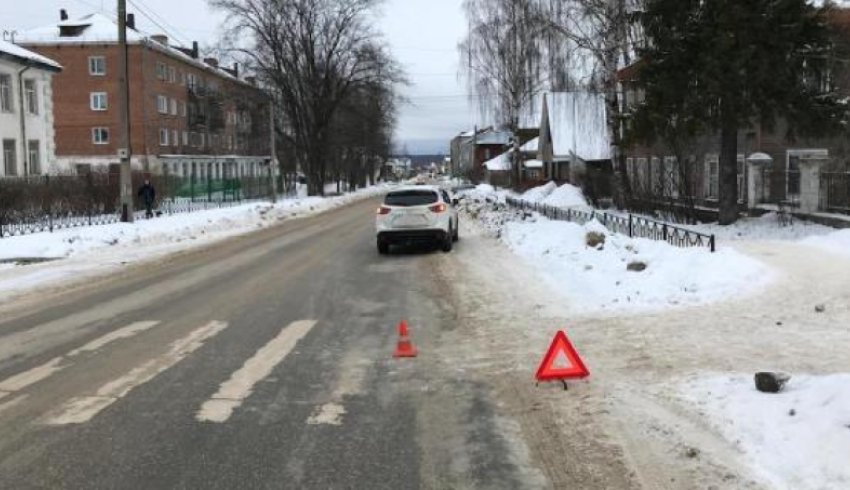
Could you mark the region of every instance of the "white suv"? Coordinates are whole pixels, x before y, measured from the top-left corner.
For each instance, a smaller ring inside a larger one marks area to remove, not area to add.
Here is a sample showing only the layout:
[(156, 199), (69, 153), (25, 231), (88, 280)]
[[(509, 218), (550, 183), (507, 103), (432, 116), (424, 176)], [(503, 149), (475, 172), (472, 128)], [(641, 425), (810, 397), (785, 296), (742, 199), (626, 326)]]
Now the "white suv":
[(407, 187), (392, 191), (387, 194), (382, 205), (378, 208), (376, 222), (378, 251), (382, 254), (388, 253), (391, 244), (404, 244), (418, 242), (427, 242), (439, 244), (444, 252), (452, 251), (453, 242), (458, 240), (458, 214), (456, 206), (457, 202), (446, 190), (431, 186)]

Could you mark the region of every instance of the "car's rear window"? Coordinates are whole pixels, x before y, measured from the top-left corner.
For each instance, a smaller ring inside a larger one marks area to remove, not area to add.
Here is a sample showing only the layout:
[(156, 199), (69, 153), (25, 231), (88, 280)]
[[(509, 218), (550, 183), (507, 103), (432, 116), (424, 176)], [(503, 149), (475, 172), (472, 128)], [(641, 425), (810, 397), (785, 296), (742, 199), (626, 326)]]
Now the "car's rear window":
[(425, 205), (437, 202), (438, 200), (438, 194), (432, 190), (406, 190), (388, 193), (384, 202), (386, 205), (397, 206), (414, 206)]

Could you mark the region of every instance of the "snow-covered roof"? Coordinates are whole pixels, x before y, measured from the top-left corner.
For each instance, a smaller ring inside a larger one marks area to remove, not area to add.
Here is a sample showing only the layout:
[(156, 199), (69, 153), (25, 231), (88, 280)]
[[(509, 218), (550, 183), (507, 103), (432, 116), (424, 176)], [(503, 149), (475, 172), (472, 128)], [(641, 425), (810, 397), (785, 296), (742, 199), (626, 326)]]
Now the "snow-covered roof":
[(553, 151), (556, 156), (569, 155), (574, 153), (580, 158), (586, 161), (610, 159), (610, 145), (607, 126), (606, 111), (604, 96), (600, 94), (582, 93), (552, 93), (549, 99), (549, 109), (550, 127), (553, 143)]
[(501, 154), (496, 157), (485, 162), (484, 165), (488, 171), (507, 171), (511, 170), (512, 166), (510, 155), (511, 155), (512, 151), (508, 151)]
[(539, 137), (536, 137), (523, 144), (520, 148), (521, 151), (526, 152), (537, 152), (539, 147)]
[[(118, 26), (116, 20), (100, 13), (94, 13), (75, 19), (67, 20), (21, 32), (16, 37), (16, 41), (21, 44), (34, 46), (43, 45), (71, 44), (118, 43)], [(152, 48), (162, 52), (187, 63), (214, 73), (219, 76), (243, 83), (247, 83), (223, 68), (210, 65), (185, 53), (177, 48), (165, 45), (153, 39), (148, 35), (136, 29), (127, 28), (127, 44), (146, 44)], [(61, 27), (70, 28), (78, 27), (80, 31), (66, 36), (61, 35)]]
[(504, 145), (508, 144), (512, 135), (509, 131), (489, 131), (478, 134), (476, 138), (476, 144), (483, 145), (495, 145), (499, 144)]
[(553, 152), (555, 157), (565, 157), (573, 154), (585, 161), (605, 160), (610, 158), (610, 145), (607, 125), (605, 100), (603, 94), (597, 94), (578, 92), (561, 92), (547, 94), (550, 129), (553, 145)]
[(543, 163), (541, 160), (533, 159), (529, 159), (531, 160), (527, 160), (523, 163), (526, 168), (543, 168)]
[(51, 59), (4, 40), (0, 40), (0, 53), (13, 57), (22, 62), (35, 63), (41, 65), (46, 69), (61, 70), (63, 67)]
[[(60, 44), (71, 43), (118, 42), (118, 27), (115, 20), (100, 13), (93, 13), (76, 19), (71, 19), (36, 28), (21, 32), (15, 38), (20, 42), (26, 44)], [(135, 30), (127, 28), (127, 43), (138, 43), (144, 40), (146, 36)], [(61, 27), (71, 28), (76, 27), (82, 29), (77, 35), (61, 36)]]

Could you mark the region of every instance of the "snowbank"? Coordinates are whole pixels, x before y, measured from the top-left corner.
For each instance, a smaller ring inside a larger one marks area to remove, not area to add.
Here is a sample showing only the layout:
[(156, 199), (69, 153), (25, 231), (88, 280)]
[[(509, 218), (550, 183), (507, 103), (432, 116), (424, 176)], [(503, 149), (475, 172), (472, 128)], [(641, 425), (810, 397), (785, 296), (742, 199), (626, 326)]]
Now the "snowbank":
[[(736, 297), (759, 290), (773, 280), (775, 274), (769, 267), (727, 246), (712, 254), (703, 248), (677, 248), (665, 242), (630, 237), (612, 233), (597, 221), (592, 221), (583, 226), (575, 223), (549, 220), (536, 214), (515, 209), (505, 203), (506, 191), (489, 192), (489, 187), (480, 186), (466, 194), (461, 206), (468, 218), (479, 222), (487, 232), (503, 241), (511, 251), (525, 260), (551, 289), (560, 293), (569, 301), (571, 310), (583, 314), (618, 313), (656, 311), (678, 306), (700, 305)], [(549, 184), (528, 191), (523, 197), (565, 202), (576, 202), (580, 196), (576, 188)], [(587, 243), (587, 232), (595, 232), (604, 237), (604, 245), (591, 247)], [(639, 271), (627, 270), (630, 263), (634, 269), (645, 265), (645, 269)]]
[(759, 217), (749, 218), (742, 218), (732, 225), (722, 226), (715, 224), (692, 225), (685, 226), (707, 234), (714, 234), (719, 241), (725, 242), (739, 240), (797, 240), (808, 237), (825, 235), (834, 232), (834, 228), (794, 218), (788, 223), (783, 222), (777, 213), (770, 212)]
[[(539, 217), (516, 221), (507, 221), (500, 237), (513, 252), (527, 260), (553, 289), (565, 295), (571, 302), (571, 308), (580, 313), (654, 311), (676, 306), (698, 305), (735, 297), (768, 284), (773, 275), (766, 266), (731, 249), (724, 249), (712, 254), (703, 249), (686, 249), (674, 247), (664, 242), (630, 238), (609, 232), (600, 222), (592, 221), (583, 226), (574, 223), (554, 221)], [(595, 232), (605, 237), (604, 245), (589, 247), (586, 240), (588, 232)], [(626, 269), (630, 264), (639, 268), (644, 265), (646, 270), (634, 271)]]
[[(115, 267), (150, 259), (170, 253), (195, 247), (269, 226), (283, 220), (317, 213), (387, 191), (387, 187), (382, 185), (339, 196), (327, 198), (313, 197), (284, 200), (273, 206), (269, 203), (253, 203), (218, 209), (177, 214), (148, 220), (139, 220), (131, 224), (122, 223), (58, 230), (53, 233), (41, 233), (0, 239), (0, 262), (8, 262), (0, 265), (0, 295), (54, 283), (66, 279), (108, 272)], [(21, 259), (54, 259), (49, 262), (30, 265), (14, 265), (30, 261)]]
[(842, 254), (850, 258), (850, 229), (835, 231), (826, 235), (806, 238), (802, 242), (815, 247), (838, 254)]
[(563, 184), (548, 195), (542, 202), (547, 205), (561, 208), (576, 207), (585, 208), (589, 209), (590, 207), (580, 188), (569, 184)]
[(520, 199), (530, 202), (539, 203), (551, 206), (564, 208), (573, 207), (590, 208), (590, 207), (580, 188), (567, 183), (560, 186), (551, 181), (543, 185), (532, 188), (519, 196)]
[(724, 436), (745, 454), (747, 464), (771, 487), (793, 489), (850, 489), (850, 373), (821, 376), (793, 376), (784, 392), (779, 394), (766, 394), (755, 391), (752, 375), (721, 376), (717, 375), (692, 379), (681, 386), (682, 397), (711, 422)]
[(544, 185), (532, 188), (523, 193), (520, 197), (522, 199), (531, 202), (541, 202), (545, 199), (557, 189), (557, 185), (553, 182), (550, 181)]

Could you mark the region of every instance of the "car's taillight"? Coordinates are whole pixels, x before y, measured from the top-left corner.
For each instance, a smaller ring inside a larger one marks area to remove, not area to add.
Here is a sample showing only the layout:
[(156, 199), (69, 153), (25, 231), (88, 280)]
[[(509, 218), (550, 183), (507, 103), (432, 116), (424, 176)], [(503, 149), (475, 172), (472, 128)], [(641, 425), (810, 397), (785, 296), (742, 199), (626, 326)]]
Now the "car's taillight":
[(440, 213), (444, 212), (448, 209), (447, 208), (446, 204), (442, 203), (440, 203), (429, 207), (429, 210), (435, 213)]
[(377, 209), (377, 214), (380, 215), (385, 215), (390, 213), (391, 212), (391, 208), (384, 206), (382, 206)]

